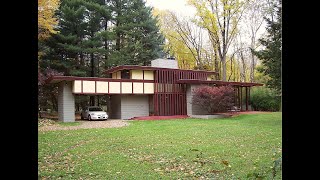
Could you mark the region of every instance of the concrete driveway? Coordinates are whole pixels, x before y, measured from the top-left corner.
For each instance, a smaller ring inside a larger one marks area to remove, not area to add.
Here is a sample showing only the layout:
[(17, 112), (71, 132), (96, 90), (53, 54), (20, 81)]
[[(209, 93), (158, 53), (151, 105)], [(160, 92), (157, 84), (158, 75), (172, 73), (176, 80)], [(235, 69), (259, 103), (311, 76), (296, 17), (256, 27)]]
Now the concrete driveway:
[(95, 121), (81, 120), (77, 120), (75, 121), (80, 123), (80, 125), (70, 126), (65, 126), (58, 124), (51, 125), (47, 126), (39, 127), (38, 130), (41, 131), (45, 131), (64, 130), (71, 130), (82, 129), (101, 128), (115, 128), (122, 127), (130, 125), (129, 124), (127, 120), (113, 119), (108, 119), (110, 120), (102, 121)]

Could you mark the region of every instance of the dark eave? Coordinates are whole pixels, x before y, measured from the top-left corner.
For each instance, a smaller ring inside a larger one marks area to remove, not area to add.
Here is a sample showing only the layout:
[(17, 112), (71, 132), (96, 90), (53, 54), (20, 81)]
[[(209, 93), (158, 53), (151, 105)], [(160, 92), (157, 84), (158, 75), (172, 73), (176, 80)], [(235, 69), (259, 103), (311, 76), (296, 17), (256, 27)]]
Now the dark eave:
[(106, 70), (105, 73), (112, 73), (123, 70), (165, 70), (185, 72), (200, 72), (210, 74), (219, 74), (216, 72), (212, 71), (196, 70), (189, 70), (179, 69), (163, 68), (158, 67), (144, 66), (128, 65), (123, 65), (121, 66), (117, 66), (113, 68)]
[(91, 77), (85, 77), (67, 76), (52, 76), (45, 81), (47, 83), (58, 83), (62, 81), (72, 81), (77, 80), (94, 81), (99, 81), (116, 82), (147, 82), (152, 83), (155, 81), (153, 80), (146, 80), (128, 79), (115, 79), (109, 78)]
[(177, 81), (177, 83), (184, 84), (208, 84), (225, 85), (240, 86), (244, 87), (259, 86), (263, 86), (263, 84), (259, 83), (240, 82), (231, 82), (215, 80), (206, 80), (190, 79), (181, 79)]

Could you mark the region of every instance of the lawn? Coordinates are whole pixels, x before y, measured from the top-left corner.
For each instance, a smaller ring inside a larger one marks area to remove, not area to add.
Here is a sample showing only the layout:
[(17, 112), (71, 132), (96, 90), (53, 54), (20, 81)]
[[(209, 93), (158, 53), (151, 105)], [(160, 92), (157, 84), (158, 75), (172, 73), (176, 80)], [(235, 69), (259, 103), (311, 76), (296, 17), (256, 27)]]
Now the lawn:
[(269, 113), (267, 114), (260, 114), (242, 115), (231, 118), (206, 120), (196, 119), (165, 120), (153, 121), (132, 121), (129, 126), (120, 128), (88, 129), (61, 131), (39, 132), (38, 148), (38, 166), (39, 179), (92, 179), (198, 179), (202, 178), (209, 179), (272, 179), (273, 175), (277, 179), (281, 179), (281, 171), (276, 162), (281, 161), (282, 151), (282, 122), (281, 113)]

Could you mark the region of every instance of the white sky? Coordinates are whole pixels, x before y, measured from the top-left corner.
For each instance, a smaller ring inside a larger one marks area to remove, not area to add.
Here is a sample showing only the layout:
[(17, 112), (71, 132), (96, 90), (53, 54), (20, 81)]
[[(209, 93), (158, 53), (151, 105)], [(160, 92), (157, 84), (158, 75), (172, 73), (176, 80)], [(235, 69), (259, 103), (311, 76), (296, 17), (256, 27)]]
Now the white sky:
[(195, 8), (188, 5), (187, 4), (187, 0), (146, 0), (146, 5), (149, 6), (162, 10), (168, 10), (173, 11), (184, 16), (188, 16), (191, 17), (195, 15), (196, 14), (196, 10)]

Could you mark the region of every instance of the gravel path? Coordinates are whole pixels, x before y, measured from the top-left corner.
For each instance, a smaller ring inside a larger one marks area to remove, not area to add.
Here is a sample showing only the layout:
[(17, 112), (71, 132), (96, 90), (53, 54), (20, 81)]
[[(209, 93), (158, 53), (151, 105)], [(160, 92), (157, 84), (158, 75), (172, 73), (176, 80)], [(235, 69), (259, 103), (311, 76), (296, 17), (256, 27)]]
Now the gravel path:
[(39, 127), (38, 128), (39, 131), (45, 131), (64, 130), (72, 130), (81, 129), (100, 128), (114, 128), (127, 126), (130, 124), (125, 120), (109, 120), (105, 121), (77, 121), (75, 122), (80, 122), (80, 125), (72, 126), (64, 126), (57, 124)]

